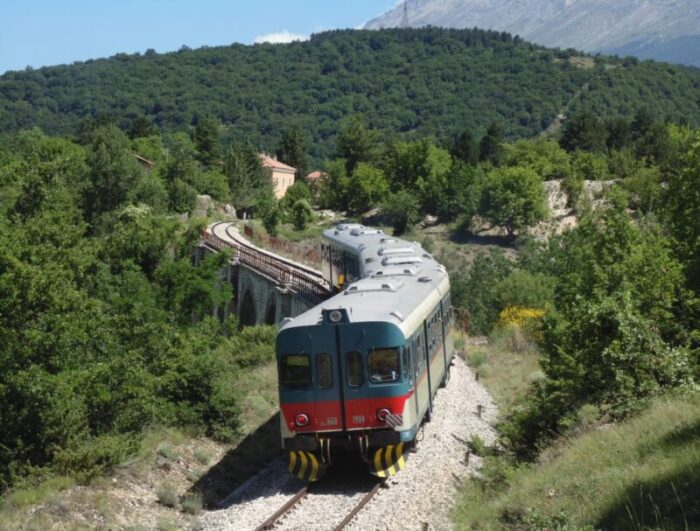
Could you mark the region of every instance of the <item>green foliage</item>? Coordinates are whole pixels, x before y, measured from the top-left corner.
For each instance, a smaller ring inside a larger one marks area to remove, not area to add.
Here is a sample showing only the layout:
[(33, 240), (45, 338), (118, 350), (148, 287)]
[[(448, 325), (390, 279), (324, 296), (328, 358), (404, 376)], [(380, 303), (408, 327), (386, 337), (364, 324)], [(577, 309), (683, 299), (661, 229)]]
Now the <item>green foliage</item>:
[(496, 320), (501, 309), (494, 287), (509, 274), (513, 266), (511, 262), (499, 251), (479, 254), (467, 272), (461, 270), (450, 272), (452, 295), (455, 307), (468, 310), (469, 316), (469, 333), (473, 335), (483, 335), (488, 334)]
[(418, 199), (412, 194), (405, 190), (400, 190), (399, 192), (389, 195), (382, 205), (382, 213), (388, 217), (396, 235), (400, 235), (411, 229), (421, 218), (419, 207), (420, 207)]
[(553, 308), (545, 317), (542, 330), (544, 356), (541, 364), (547, 378), (537, 383), (528, 399), (504, 426), (505, 437), (518, 455), (531, 456), (541, 444), (570, 426), (577, 410), (585, 404), (599, 405), (622, 415), (638, 407), (641, 401), (661, 392), (665, 388), (687, 385), (691, 382), (694, 369), (688, 347), (691, 324), (687, 315), (679, 321), (678, 315), (687, 304), (687, 295), (682, 288), (684, 281), (681, 266), (672, 256), (669, 242), (654, 221), (643, 219), (641, 224), (633, 224), (618, 193), (609, 197), (612, 206), (597, 214), (583, 214), (578, 228), (550, 241), (540, 270), (554, 281)]
[(680, 171), (673, 173), (668, 183), (664, 209), (674, 240), (674, 245), (680, 258), (687, 269), (686, 275), (689, 285), (694, 291), (696, 295), (700, 294), (700, 199), (697, 194), (700, 189), (700, 136), (696, 132), (692, 141), (692, 146), (682, 160)]
[(347, 200), (349, 210), (354, 213), (362, 213), (373, 207), (377, 206), (384, 198), (389, 190), (389, 184), (382, 170), (376, 168), (364, 162), (360, 162), (355, 168), (349, 179), (348, 186), (349, 196)]
[(269, 190), (261, 194), (256, 205), (256, 210), (263, 223), (266, 231), (272, 236), (277, 236), (278, 226), (282, 219), (283, 213), (277, 200), (271, 190)]
[[(125, 190), (121, 170), (130, 171), (131, 149), (121, 133), (106, 125), (86, 130), (86, 149), (66, 140), (47, 138), (37, 131), (22, 133), (0, 149), (0, 343), (0, 482), (0, 491), (53, 474), (68, 474), (84, 482), (110, 469), (136, 450), (143, 431), (153, 425), (181, 425), (215, 437), (231, 439), (237, 427), (241, 403), (234, 384), (239, 370), (272, 360), (274, 331), (238, 332), (236, 327), (209, 317), (231, 300), (231, 289), (218, 273), (229, 262), (226, 254), (212, 255), (195, 268), (191, 257), (202, 227), (195, 224), (185, 229), (173, 219), (144, 204), (130, 205), (126, 202), (159, 195), (160, 209), (165, 201), (163, 194), (146, 194), (147, 187)], [(186, 155), (181, 165), (167, 165), (144, 178), (137, 168), (136, 179), (160, 184), (161, 174), (181, 182), (179, 173), (190, 164)], [(94, 192), (94, 185), (118, 194), (83, 213), (83, 198)], [(83, 217), (91, 218), (99, 213), (101, 231), (89, 231)], [(188, 144), (177, 139), (184, 154)]]
[(140, 171), (136, 161), (129, 151), (129, 142), (127, 136), (114, 126), (97, 127), (88, 135), (86, 148), (87, 152), (86, 162), (89, 168), (90, 185), (85, 192), (85, 209), (90, 220), (95, 221), (99, 216), (116, 208), (124, 203), (130, 190), (135, 186), (140, 177)]
[(480, 214), (495, 225), (504, 226), (512, 237), (516, 232), (533, 225), (539, 221), (544, 219), (547, 213), (541, 179), (533, 170), (519, 167), (512, 168), (501, 168), (493, 170), (487, 175), (481, 198)]
[[(82, 118), (115, 115), (126, 130), (141, 116), (165, 130), (187, 131), (198, 116), (211, 116), (234, 127), (221, 133), (225, 146), (235, 137), (248, 137), (253, 145), (273, 148), (284, 130), (295, 126), (309, 134), (309, 155), (317, 161), (333, 155), (335, 140), (346, 119), (360, 111), (381, 135), (398, 134), (414, 138), (429, 137), (454, 138), (468, 126), (478, 138), (494, 121), (501, 121), (509, 138), (531, 138), (548, 127), (567, 104), (574, 114), (584, 106), (599, 117), (630, 119), (638, 106), (646, 106), (655, 115), (699, 125), (697, 72), (693, 69), (652, 62), (633, 62), (604, 57), (596, 58), (599, 69), (578, 68), (559, 52), (536, 46), (502, 32), (424, 28), (374, 31), (334, 31), (315, 34), (309, 41), (280, 45), (232, 45), (161, 54), (126, 55), (63, 66), (5, 73), (0, 78), (0, 132), (13, 132), (35, 126), (53, 134), (73, 134)], [(574, 98), (584, 86), (586, 97)]]
[(283, 131), (276, 153), (278, 160), (297, 169), (295, 175), (297, 183), (306, 176), (308, 171), (308, 167), (306, 141), (303, 133), (299, 128), (295, 127)]
[(506, 145), (503, 165), (515, 167), (517, 166), (531, 169), (545, 181), (549, 180), (566, 178), (570, 172), (570, 159), (568, 153), (552, 140), (520, 140), (512, 144)]
[(602, 181), (609, 179), (608, 168), (608, 162), (606, 157), (600, 154), (583, 151), (576, 151), (572, 156), (572, 172), (579, 180), (595, 180)]
[(359, 163), (367, 163), (371, 162), (376, 158), (378, 150), (379, 133), (367, 127), (366, 121), (362, 115), (352, 115), (345, 123), (339, 133), (336, 142), (336, 156), (345, 160), (345, 168), (348, 173), (352, 174)]
[(605, 151), (607, 135), (604, 123), (599, 119), (597, 115), (588, 110), (584, 110), (575, 114), (565, 123), (560, 142), (563, 148), (570, 152), (579, 150), (593, 152), (600, 152)]
[(204, 165), (209, 167), (217, 164), (220, 160), (219, 124), (217, 119), (211, 116), (205, 116), (200, 118), (193, 132), (193, 141), (197, 150), (197, 159)]
[(322, 207), (343, 211), (348, 208), (348, 194), (350, 183), (346, 168), (345, 161), (341, 159), (337, 159), (332, 161), (327, 161), (325, 165), (325, 170), (326, 176), (321, 185), (319, 196), (319, 202)]
[(465, 129), (457, 138), (452, 148), (452, 153), (453, 157), (469, 165), (476, 165), (479, 161), (479, 145), (470, 129)]
[(257, 153), (250, 145), (232, 144), (227, 152), (224, 163), (224, 172), (227, 177), (233, 201), (233, 205), (239, 213), (252, 214), (252, 210), (262, 194), (271, 189), (272, 185), (271, 180), (265, 173)]
[(305, 199), (299, 199), (291, 206), (291, 212), (292, 222), (296, 230), (302, 231), (306, 229), (307, 223), (311, 221), (313, 217), (313, 212), (309, 202)]
[(504, 135), (502, 126), (495, 122), (490, 124), (484, 136), (481, 140), (479, 146), (479, 160), (482, 161), (490, 162), (496, 166), (500, 164), (504, 156)]
[(169, 205), (169, 198), (168, 191), (162, 181), (155, 174), (142, 178), (134, 188), (128, 193), (128, 200), (133, 203), (138, 204), (143, 204), (149, 206), (155, 213), (163, 213), (167, 212)]
[(519, 269), (514, 269), (510, 274), (493, 287), (495, 299), (498, 303), (499, 311), (509, 306), (516, 306), (524, 308), (545, 309), (549, 307), (553, 300), (553, 289), (554, 279), (542, 273), (533, 273)]
[(695, 501), (700, 481), (696, 472), (700, 463), (700, 440), (698, 436), (700, 396), (696, 393), (678, 396), (672, 392), (654, 401), (650, 408), (638, 416), (621, 423), (596, 424), (579, 436), (568, 438), (542, 453), (536, 463), (526, 465), (515, 463), (506, 455), (486, 458), (480, 472), (480, 480), (465, 482), (455, 513), (455, 527), (462, 529), (574, 529), (578, 530), (607, 529), (695, 529), (700, 523), (700, 509)]

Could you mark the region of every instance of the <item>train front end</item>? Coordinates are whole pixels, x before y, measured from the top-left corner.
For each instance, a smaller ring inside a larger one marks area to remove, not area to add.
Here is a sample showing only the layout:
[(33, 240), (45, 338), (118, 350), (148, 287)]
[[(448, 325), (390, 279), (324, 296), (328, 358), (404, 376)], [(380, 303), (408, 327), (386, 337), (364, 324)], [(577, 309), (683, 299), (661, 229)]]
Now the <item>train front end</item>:
[(411, 356), (405, 347), (406, 339), (398, 326), (388, 322), (352, 322), (347, 308), (337, 308), (310, 312), (281, 327), (277, 340), (282, 446), (289, 453), (289, 470), (301, 479), (312, 481), (319, 479), (333, 462), (339, 449), (358, 451), (374, 475), (381, 477), (392, 476), (405, 466), (406, 452), (416, 437), (418, 409), (415, 398)]

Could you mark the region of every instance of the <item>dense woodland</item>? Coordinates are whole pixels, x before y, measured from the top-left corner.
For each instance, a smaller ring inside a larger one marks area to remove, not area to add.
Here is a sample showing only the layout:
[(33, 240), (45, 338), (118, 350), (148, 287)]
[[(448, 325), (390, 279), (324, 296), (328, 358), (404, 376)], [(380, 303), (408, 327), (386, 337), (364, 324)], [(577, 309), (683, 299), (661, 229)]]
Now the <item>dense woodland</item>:
[(342, 119), (362, 112), (371, 126), (385, 134), (398, 134), (415, 139), (430, 136), (446, 140), (467, 127), (481, 134), (491, 122), (501, 122), (509, 139), (532, 136), (547, 128), (560, 112), (578, 111), (585, 106), (601, 116), (631, 118), (638, 107), (647, 107), (658, 117), (699, 125), (700, 121), (700, 73), (694, 69), (632, 59), (588, 58), (572, 50), (562, 51), (546, 49), (496, 31), (427, 29), (368, 31), (335, 31), (314, 35), (310, 41), (283, 45), (235, 45), (191, 50), (185, 47), (176, 53), (159, 54), (151, 49), (142, 55), (119, 54), (108, 59), (4, 74), (0, 79), (0, 133), (37, 126), (49, 134), (72, 134), (82, 119), (110, 116), (124, 129), (141, 116), (166, 131), (183, 130), (196, 124), (201, 116), (212, 115), (224, 125), (226, 141), (244, 134), (256, 147), (272, 149), (282, 130), (295, 126), (309, 132), (309, 157), (317, 162), (331, 156)]
[[(324, 34), (305, 44), (191, 51), (165, 56), (125, 57), (3, 77), (3, 94), (19, 80), (66, 71), (87, 73), (99, 68), (123, 78), (123, 70), (172, 60), (172, 68), (202, 68), (201, 57), (259, 53), (272, 63), (288, 54), (316, 54), (345, 42), (342, 71), (353, 80), (349, 66), (368, 73), (389, 56), (418, 58), (456, 47), (465, 58), (485, 54), (536, 65), (569, 80), (570, 88), (542, 99), (555, 110), (593, 73), (607, 84), (622, 100), (596, 99), (597, 88), (554, 136), (529, 138), (545, 124), (518, 126), (497, 108), (513, 110), (515, 102), (481, 106), (484, 116), (465, 115), (445, 102), (444, 115), (426, 117), (407, 139), (399, 109), (342, 116), (355, 110), (352, 104), (336, 115), (330, 130), (282, 120), (272, 129), (255, 120), (233, 124), (212, 101), (196, 101), (196, 87), (178, 112), (161, 110), (149, 118), (139, 114), (137, 94), (120, 113), (100, 99), (99, 118), (80, 120), (80, 115), (22, 115), (12, 110), (9, 116), (67, 134), (53, 137), (36, 128), (3, 136), (0, 147), (0, 389), (0, 493), (57, 473), (88, 479), (125, 459), (150, 425), (179, 426), (226, 441), (235, 437), (240, 410), (235, 380), (246, 368), (272, 360), (272, 328), (239, 329), (235, 320), (213, 317), (234, 295), (216, 274), (227, 256), (211, 256), (195, 267), (192, 256), (203, 221), (182, 219), (193, 210), (197, 194), (206, 194), (256, 218), (273, 234), (284, 221), (303, 231), (314, 218), (313, 206), (347, 212), (348, 219), (360, 219), (368, 212), (400, 233), (408, 232), (428, 214), (451, 227), (454, 238), (478, 238), (477, 226), (501, 227), (500, 246), (517, 251), (509, 257), (498, 251), (480, 253), (470, 268), (448, 261), (455, 305), (468, 311), (472, 334), (499, 334), (510, 321), (541, 350), (542, 376), (499, 426), (507, 464), (485, 469), (486, 488), (503, 488), (517, 467), (536, 458), (541, 448), (575, 428), (582, 413), (613, 421), (641, 412), (655, 395), (691, 392), (698, 378), (700, 331), (700, 132), (684, 121), (695, 121), (690, 111), (674, 123), (667, 115), (699, 100), (672, 96), (698, 88), (691, 71), (649, 63), (585, 70), (559, 60), (561, 53), (536, 48), (495, 33), (418, 30)], [(256, 142), (264, 137), (280, 159), (304, 171), (313, 159), (326, 174), (320, 185), (295, 184), (279, 203), (257, 157)], [(580, 221), (577, 228), (545, 240), (529, 238), (526, 229), (549, 217), (542, 183), (559, 181)], [(618, 107), (647, 74), (659, 88), (664, 75), (675, 76), (658, 105)], [(357, 60), (372, 49), (396, 48), (392, 54), (376, 53), (368, 64)], [(586, 194), (584, 182), (606, 182), (598, 196)], [(298, 106), (316, 110), (324, 99), (316, 93)], [(148, 172), (137, 165), (135, 152), (155, 162)], [(146, 70), (141, 75), (158, 84), (159, 74)], [(523, 101), (536, 100), (531, 92), (522, 92)], [(264, 108), (285, 112), (283, 103)], [(433, 67), (450, 62), (442, 56)]]

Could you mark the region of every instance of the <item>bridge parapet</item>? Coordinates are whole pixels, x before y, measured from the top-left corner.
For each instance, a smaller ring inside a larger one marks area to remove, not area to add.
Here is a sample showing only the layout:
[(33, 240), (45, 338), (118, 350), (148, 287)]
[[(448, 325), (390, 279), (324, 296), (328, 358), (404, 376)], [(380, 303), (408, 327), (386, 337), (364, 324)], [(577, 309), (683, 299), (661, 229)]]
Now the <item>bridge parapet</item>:
[[(252, 245), (244, 239), (230, 223), (218, 223), (210, 226), (202, 234), (202, 245), (215, 252), (227, 249), (232, 250), (232, 266), (246, 269), (248, 274), (238, 274), (231, 277), (237, 279), (238, 313), (243, 324), (271, 323), (273, 313), (275, 323), (285, 317), (294, 316), (320, 303), (332, 295), (320, 272), (311, 268)], [(258, 277), (255, 281), (251, 281), (252, 276)], [(263, 301), (273, 301), (265, 303), (262, 307)], [(254, 284), (256, 288), (250, 288)], [(267, 288), (262, 287), (263, 283)]]

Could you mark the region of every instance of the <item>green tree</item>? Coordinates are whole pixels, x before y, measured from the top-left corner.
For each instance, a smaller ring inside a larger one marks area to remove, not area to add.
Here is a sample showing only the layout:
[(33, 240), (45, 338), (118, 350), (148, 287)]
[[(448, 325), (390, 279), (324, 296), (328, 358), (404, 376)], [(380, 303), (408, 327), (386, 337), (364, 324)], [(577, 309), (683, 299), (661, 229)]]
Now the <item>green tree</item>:
[(348, 207), (351, 212), (358, 214), (376, 206), (381, 202), (389, 191), (389, 187), (387, 179), (382, 171), (361, 161), (355, 168), (350, 178), (349, 185), (349, 190)]
[(278, 232), (278, 226), (282, 219), (282, 211), (276, 198), (271, 188), (260, 195), (256, 206), (256, 210), (263, 223), (266, 231), (272, 236), (276, 236)]
[(504, 145), (503, 129), (501, 125), (493, 121), (488, 127), (485, 134), (482, 138), (479, 144), (479, 161), (487, 161), (497, 166), (499, 165), (504, 155)]
[(299, 199), (292, 204), (291, 211), (292, 222), (295, 229), (299, 231), (305, 230), (308, 223), (313, 217), (313, 213), (310, 205), (308, 201), (304, 199)]
[(325, 162), (325, 172), (326, 176), (323, 181), (319, 193), (319, 203), (323, 207), (341, 211), (347, 210), (349, 199), (350, 180), (347, 173), (345, 161), (340, 159)]
[(619, 415), (639, 406), (639, 401), (659, 393), (665, 388), (689, 383), (693, 372), (686, 346), (689, 332), (677, 326), (677, 311), (688, 303), (682, 289), (683, 278), (681, 266), (672, 256), (670, 243), (656, 223), (646, 218), (639, 225), (630, 219), (620, 193), (609, 195), (610, 206), (602, 211), (584, 213), (577, 228), (551, 240), (541, 263), (546, 274), (555, 281), (552, 301), (556, 307), (545, 316), (542, 332), (544, 355), (542, 366), (547, 378), (535, 387), (527, 402), (515, 412), (504, 432), (520, 455), (531, 456), (541, 444), (565, 429), (575, 417), (575, 412), (584, 404), (598, 405)]
[(500, 168), (492, 170), (487, 176), (481, 197), (480, 214), (495, 225), (504, 227), (511, 237), (518, 231), (531, 226), (545, 218), (547, 213), (542, 182), (539, 176), (531, 169), (516, 167), (512, 168)]
[(560, 143), (563, 148), (570, 152), (580, 150), (594, 152), (604, 152), (606, 147), (606, 132), (604, 123), (594, 114), (588, 110), (584, 110), (573, 115), (565, 122)]
[(513, 267), (512, 263), (506, 258), (501, 250), (497, 250), (478, 254), (468, 271), (460, 270), (450, 272), (451, 286), (451, 291), (455, 307), (466, 310), (469, 316), (469, 334), (474, 335), (489, 335), (501, 309), (495, 286), (509, 274)]
[(284, 163), (296, 168), (295, 178), (298, 182), (306, 177), (308, 170), (308, 164), (306, 152), (306, 140), (301, 130), (295, 127), (284, 130), (279, 141), (276, 153), (277, 158)]
[(375, 160), (378, 154), (379, 133), (372, 129), (368, 128), (365, 119), (362, 115), (354, 115), (345, 122), (336, 139), (336, 156), (345, 160), (346, 170), (348, 174), (352, 174), (357, 165), (362, 162), (369, 163)]
[(88, 220), (94, 223), (100, 215), (109, 212), (122, 205), (127, 199), (129, 193), (141, 178), (141, 173), (137, 163), (130, 150), (128, 138), (115, 126), (109, 125), (94, 129), (88, 136), (87, 153), (86, 161), (89, 169), (90, 184), (85, 193), (85, 209)]
[(698, 191), (700, 190), (700, 134), (695, 132), (693, 145), (683, 159), (680, 171), (672, 173), (665, 196), (664, 217), (668, 221), (675, 243), (677, 254), (686, 266), (688, 283), (698, 297), (700, 293), (700, 199)]
[(167, 212), (169, 205), (169, 196), (168, 191), (162, 181), (155, 175), (151, 175), (145, 177), (139, 181), (137, 185), (129, 192), (128, 197), (129, 201), (136, 204), (145, 204), (152, 208), (155, 213), (163, 213)]
[(290, 222), (291, 220), (291, 214), (293, 209), (293, 205), (299, 200), (303, 200), (310, 204), (311, 202), (311, 192), (308, 185), (303, 181), (297, 181), (287, 189), (285, 196), (280, 201), (280, 207)]
[(479, 144), (470, 129), (465, 129), (455, 141), (452, 150), (453, 157), (469, 165), (476, 165), (479, 161)]
[(227, 176), (234, 206), (239, 214), (250, 216), (261, 194), (272, 187), (271, 178), (264, 172), (259, 156), (251, 146), (235, 143), (230, 146), (225, 159), (224, 172)]
[(517, 166), (529, 168), (536, 172), (543, 180), (562, 179), (570, 173), (570, 162), (568, 153), (561, 148), (554, 140), (519, 140), (512, 144), (505, 145), (505, 154), (503, 164), (507, 166)]
[(200, 118), (193, 132), (193, 139), (197, 152), (197, 159), (204, 165), (208, 167), (213, 167), (221, 161), (219, 130), (220, 126), (218, 120), (212, 116), (208, 115)]
[(145, 138), (156, 134), (156, 130), (154, 126), (150, 120), (144, 116), (138, 116), (132, 120), (132, 122), (128, 132), (129, 139)]
[(401, 190), (396, 193), (389, 194), (382, 205), (382, 213), (388, 217), (396, 235), (401, 235), (412, 228), (421, 219), (420, 208), (420, 203), (417, 197), (406, 190)]

